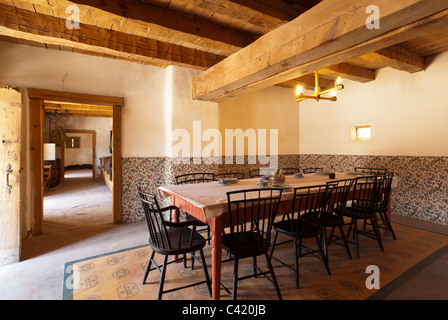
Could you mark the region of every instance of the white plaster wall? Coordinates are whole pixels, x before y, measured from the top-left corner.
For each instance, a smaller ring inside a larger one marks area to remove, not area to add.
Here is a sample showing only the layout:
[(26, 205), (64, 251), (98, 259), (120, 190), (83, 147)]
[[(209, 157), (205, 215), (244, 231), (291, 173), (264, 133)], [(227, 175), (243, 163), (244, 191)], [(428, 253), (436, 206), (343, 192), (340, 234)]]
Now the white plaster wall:
[[(109, 149), (110, 139), (110, 132), (112, 129), (112, 118), (96, 117), (80, 117), (69, 117), (65, 123), (65, 127), (70, 129), (91, 130), (96, 130), (96, 174), (99, 178), (100, 174), (100, 158), (112, 155), (111, 154)], [(65, 160), (67, 165), (74, 164), (91, 164), (91, 153), (92, 149), (90, 145), (89, 152), (90, 156), (86, 158), (83, 158), (83, 162), (87, 160), (87, 162), (69, 163), (67, 156), (71, 151), (66, 150), (66, 156)], [(81, 136), (78, 134), (72, 133), (71, 136)], [(91, 134), (86, 136), (91, 140)]]
[[(167, 79), (171, 79), (171, 84), (167, 83), (166, 87), (167, 91), (167, 95), (171, 95), (171, 97), (167, 96), (165, 110), (171, 117), (170, 125), (166, 127), (171, 130), (182, 129), (187, 131), (190, 137), (190, 155), (199, 157), (202, 153), (202, 147), (204, 147), (209, 143), (206, 141), (202, 142), (202, 134), (208, 129), (214, 129), (219, 130), (219, 114), (218, 103), (197, 100), (193, 100), (192, 95), (192, 78), (201, 71), (179, 67), (167, 67)], [(171, 149), (170, 147), (180, 142), (180, 138), (173, 141), (171, 137), (167, 143), (167, 155), (171, 155)], [(193, 122), (200, 124), (200, 130), (198, 130), (198, 134), (194, 135), (193, 128)], [(196, 139), (198, 148), (193, 151), (193, 140)], [(166, 136), (170, 137), (170, 133)]]
[(122, 156), (127, 157), (163, 156), (165, 152), (164, 103), (165, 68), (158, 67), (118, 60), (74, 53), (0, 42), (0, 84), (16, 86), (26, 88), (35, 88), (80, 93), (125, 97), (125, 102), (122, 115)]
[[(267, 149), (269, 154), (269, 136), (270, 129), (278, 129), (278, 154), (299, 154), (299, 107), (294, 98), (294, 89), (289, 89), (278, 87), (271, 87), (265, 89), (235, 97), (227, 100), (219, 104), (219, 113), (220, 129), (224, 133), (226, 129), (242, 129), (243, 131), (249, 129), (266, 129), (267, 139)], [(248, 152), (247, 147), (245, 152)]]
[(67, 137), (80, 137), (80, 148), (65, 148), (65, 166), (75, 165), (92, 164), (92, 134), (80, 133), (67, 133)]
[[(338, 101), (334, 102), (306, 100), (300, 103), (300, 154), (334, 154), (367, 155), (440, 156), (448, 156), (448, 104), (446, 96), (445, 84), (448, 72), (448, 52), (433, 57), (431, 64), (425, 71), (412, 74), (388, 68), (382, 69), (377, 73), (377, 80), (364, 84), (351, 81), (344, 81), (345, 89), (338, 92)], [(370, 142), (353, 142), (349, 140), (349, 126), (358, 124), (370, 124), (372, 137)]]

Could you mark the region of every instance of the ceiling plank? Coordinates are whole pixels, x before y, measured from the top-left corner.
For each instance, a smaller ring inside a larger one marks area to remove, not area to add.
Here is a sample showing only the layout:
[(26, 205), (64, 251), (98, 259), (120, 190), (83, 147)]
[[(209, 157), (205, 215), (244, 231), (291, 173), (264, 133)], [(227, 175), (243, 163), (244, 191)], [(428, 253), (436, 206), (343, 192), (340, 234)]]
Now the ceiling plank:
[[(296, 8), (292, 6), (288, 6), (283, 1), (283, 6), (280, 11), (271, 4), (261, 2), (253, 0), (187, 0), (187, 2), (192, 3), (196, 6), (213, 11), (218, 13), (244, 22), (259, 27), (266, 32), (272, 30), (278, 26), (297, 17), (301, 13), (305, 12), (307, 10), (296, 10)], [(287, 6), (289, 10), (285, 8)]]
[[(150, 37), (159, 41), (170, 42), (180, 45), (184, 42), (197, 47), (204, 51), (209, 50), (213, 52), (228, 55), (256, 40), (257, 36), (250, 34), (233, 30), (202, 19), (176, 12), (153, 5), (133, 0), (122, 1), (118, 0), (74, 0), (70, 1), (66, 0), (51, 1), (45, 0), (14, 0), (15, 7), (23, 9), (29, 9), (29, 3), (33, 3), (34, 7), (51, 9), (55, 17), (65, 19), (70, 15), (66, 13), (67, 6), (72, 5), (78, 6), (80, 10), (79, 23), (87, 24), (145, 37)], [(0, 2), (8, 2), (8, 0), (0, 0)]]
[(113, 55), (124, 58), (133, 58), (157, 64), (186, 66), (207, 69), (225, 57), (201, 51), (155, 40), (88, 25), (81, 25), (79, 29), (66, 29), (65, 19), (56, 18), (51, 16), (37, 13), (0, 4), (0, 35), (8, 36), (55, 45), (60, 45), (102, 54)]
[[(443, 27), (447, 22), (447, 15), (448, 2), (440, 0), (416, 0), (391, 2), (387, 0), (368, 1), (344, 0), (325, 0), (297, 18), (261, 37), (253, 43), (193, 78), (193, 97), (200, 100), (221, 101), (235, 95), (263, 88), (336, 64), (341, 63), (349, 59), (405, 41), (412, 37)], [(381, 29), (367, 29), (365, 23), (367, 16), (365, 12), (366, 7), (371, 4), (377, 5), (381, 11)]]

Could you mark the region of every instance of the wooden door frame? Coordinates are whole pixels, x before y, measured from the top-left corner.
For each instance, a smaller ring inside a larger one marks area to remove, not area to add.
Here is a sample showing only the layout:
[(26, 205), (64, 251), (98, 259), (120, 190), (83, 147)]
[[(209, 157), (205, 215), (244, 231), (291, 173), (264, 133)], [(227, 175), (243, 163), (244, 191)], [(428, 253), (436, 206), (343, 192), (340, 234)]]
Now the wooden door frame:
[(43, 135), (44, 125), (44, 111), (43, 106), (45, 102), (50, 102), (85, 104), (107, 106), (111, 107), (113, 116), (113, 134), (112, 145), (113, 149), (112, 164), (113, 169), (112, 174), (113, 178), (112, 199), (113, 223), (118, 223), (122, 221), (122, 198), (121, 200), (122, 188), (121, 183), (122, 179), (121, 175), (122, 171), (121, 158), (121, 110), (124, 105), (124, 98), (120, 97), (102, 96), (96, 95), (62, 92), (39, 89), (28, 89), (28, 93), (30, 113), (30, 158), (31, 156), (30, 171), (32, 196), (31, 203), (33, 212), (32, 235), (38, 235), (43, 233), (43, 147), (44, 139)]
[[(65, 129), (66, 134), (67, 133), (73, 133), (88, 134), (92, 134), (92, 180), (96, 179), (96, 135), (97, 134), (96, 130), (73, 129)], [(63, 145), (61, 150), (62, 158), (62, 176), (64, 176), (65, 168), (64, 170), (65, 162), (64, 164), (65, 158), (65, 145)]]

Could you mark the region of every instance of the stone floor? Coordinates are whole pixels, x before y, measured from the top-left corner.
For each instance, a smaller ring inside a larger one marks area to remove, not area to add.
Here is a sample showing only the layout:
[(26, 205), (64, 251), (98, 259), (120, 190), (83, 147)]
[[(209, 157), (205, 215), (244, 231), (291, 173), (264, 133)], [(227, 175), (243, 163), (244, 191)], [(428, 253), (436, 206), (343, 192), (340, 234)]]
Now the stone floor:
[[(112, 225), (111, 193), (104, 183), (85, 177), (78, 172), (77, 176), (68, 179), (49, 192), (45, 198), (44, 231), (42, 235), (24, 240), (22, 244), (21, 262), (14, 264), (0, 267), (0, 300), (60, 300), (62, 296), (63, 266), (67, 262), (148, 243), (145, 223), (121, 224)], [(441, 252), (409, 272), (392, 286), (388, 287), (378, 298), (389, 300), (448, 300), (448, 251)], [(448, 227), (423, 222), (398, 216), (393, 216), (393, 221), (448, 235)]]

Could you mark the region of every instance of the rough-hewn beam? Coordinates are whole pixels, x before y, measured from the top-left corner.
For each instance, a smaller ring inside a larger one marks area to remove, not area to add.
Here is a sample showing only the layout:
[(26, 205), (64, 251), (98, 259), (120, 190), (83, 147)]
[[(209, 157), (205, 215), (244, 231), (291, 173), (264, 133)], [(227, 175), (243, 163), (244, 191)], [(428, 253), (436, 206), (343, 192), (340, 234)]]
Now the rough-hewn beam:
[(254, 25), (264, 32), (269, 31), (282, 24), (295, 18), (306, 10), (297, 10), (296, 7), (290, 6), (285, 3), (280, 1), (275, 1), (278, 6), (280, 2), (283, 4), (278, 10), (275, 6), (275, 3), (270, 3), (267, 1), (262, 2), (254, 0), (186, 0), (188, 3), (232, 18), (233, 19), (240, 20), (247, 24)]
[[(358, 56), (382, 49), (420, 35), (446, 26), (448, 19), (448, 2), (441, 0), (419, 0), (399, 1), (379, 0), (373, 1), (345, 0), (325, 0), (297, 18), (263, 36), (258, 40), (193, 78), (193, 97), (200, 100), (220, 101), (232, 96), (266, 87), (343, 62)], [(367, 29), (366, 24), (366, 8), (369, 4), (379, 6), (381, 14), (381, 29)]]
[(409, 50), (402, 48), (398, 46), (391, 46), (363, 56), (360, 58), (369, 61), (379, 61), (392, 68), (413, 73), (425, 70), (425, 62), (424, 58), (417, 54)]
[(257, 11), (264, 15), (268, 15), (272, 17), (275, 17), (284, 21), (289, 21), (295, 18), (309, 9), (310, 7), (301, 4), (295, 3), (289, 3), (282, 0), (227, 0), (240, 5), (241, 6), (247, 7)]
[(330, 66), (324, 69), (319, 70), (319, 74), (329, 76), (335, 79), (339, 76), (343, 78), (364, 83), (375, 80), (376, 76), (375, 74), (375, 70), (368, 69), (346, 63), (341, 63), (336, 65)]
[[(55, 1), (43, 0), (14, 0), (14, 4), (17, 8), (29, 10), (44, 14), (53, 15), (58, 18), (66, 19), (69, 15), (65, 12), (69, 5), (76, 5), (80, 8), (79, 23), (91, 25), (144, 37), (149, 37), (161, 41), (179, 45), (186, 43), (195, 48), (224, 55), (228, 55), (247, 45), (256, 39), (255, 35), (248, 34), (217, 25), (205, 20), (161, 8), (157, 6), (139, 2), (134, 0), (110, 0), (106, 1), (100, 0), (59, 0)], [(11, 4), (12, 0), (0, 0), (1, 3)]]
[[(306, 75), (298, 78), (286, 81), (278, 84), (277, 86), (288, 88), (295, 88), (300, 84), (304, 89), (311, 90), (315, 91), (315, 76), (313, 75)], [(319, 86), (321, 90), (325, 90), (330, 88), (334, 86), (334, 81), (328, 80), (323, 78), (319, 78)]]
[(17, 38), (44, 43), (59, 45), (109, 55), (114, 55), (124, 58), (136, 58), (157, 64), (191, 66), (201, 69), (206, 69), (223, 59), (225, 57), (164, 42), (93, 26), (81, 24), (79, 29), (67, 29), (66, 20), (13, 7), (8, 5), (0, 4), (0, 34)]

